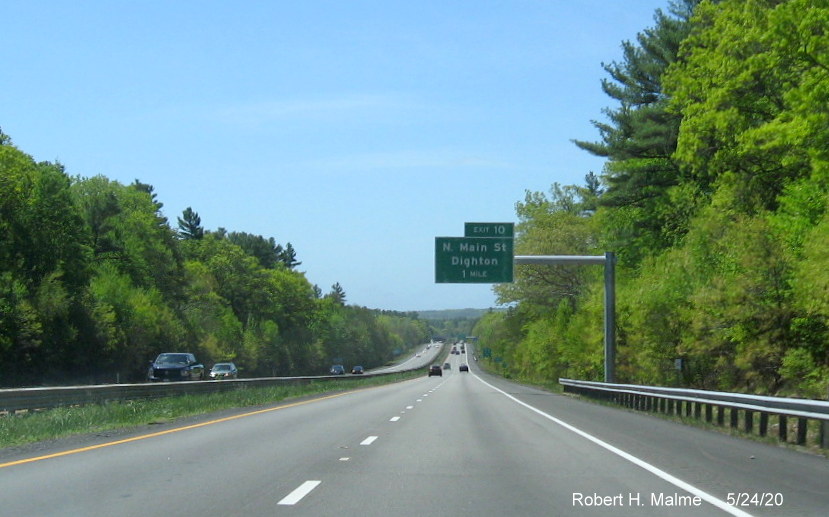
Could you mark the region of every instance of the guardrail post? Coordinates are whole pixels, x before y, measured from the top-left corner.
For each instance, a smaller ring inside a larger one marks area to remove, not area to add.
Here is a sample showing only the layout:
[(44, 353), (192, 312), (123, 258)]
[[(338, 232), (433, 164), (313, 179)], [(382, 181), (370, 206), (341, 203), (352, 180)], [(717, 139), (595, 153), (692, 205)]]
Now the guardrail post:
[(753, 412), (746, 409), (744, 416), (744, 430), (747, 434), (753, 432)]
[(807, 431), (807, 425), (808, 421), (804, 418), (798, 418), (797, 439), (796, 443), (799, 445), (803, 445), (806, 443)]
[(706, 404), (705, 409), (705, 419), (708, 423), (712, 422), (713, 416), (713, 406), (710, 404)]
[(788, 442), (788, 428), (787, 417), (784, 415), (778, 415), (778, 439), (782, 442)]
[(739, 411), (735, 408), (731, 407), (733, 408), (730, 408), (730, 427), (732, 428), (736, 428), (738, 427), (738, 423)]
[(767, 435), (768, 421), (768, 413), (762, 412), (764, 413), (760, 413), (759, 433), (761, 437), (765, 437)]
[(825, 449), (829, 449), (829, 420), (824, 420), (820, 422), (820, 446)]

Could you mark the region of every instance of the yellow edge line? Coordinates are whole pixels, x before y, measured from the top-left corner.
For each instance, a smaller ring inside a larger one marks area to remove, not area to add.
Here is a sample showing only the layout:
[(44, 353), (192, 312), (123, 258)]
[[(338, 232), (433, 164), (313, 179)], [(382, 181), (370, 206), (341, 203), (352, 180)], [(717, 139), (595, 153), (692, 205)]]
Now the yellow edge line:
[(200, 423), (134, 437), (76, 449), (69, 450), (57, 453), (25, 459), (4, 463), (0, 463), (0, 468), (3, 468), (70, 455), (88, 451), (156, 437), (205, 426), (284, 409), (339, 397), (368, 389), (372, 389), (376, 387), (371, 387), (335, 394), (313, 399), (246, 413)]

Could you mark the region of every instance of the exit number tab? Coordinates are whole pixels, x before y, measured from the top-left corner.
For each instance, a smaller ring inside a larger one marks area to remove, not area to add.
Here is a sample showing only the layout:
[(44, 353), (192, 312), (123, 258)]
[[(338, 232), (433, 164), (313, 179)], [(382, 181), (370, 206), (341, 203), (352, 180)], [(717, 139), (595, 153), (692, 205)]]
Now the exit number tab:
[(503, 238), (514, 238), (514, 223), (481, 223), (467, 222), (465, 225), (464, 237), (480, 237)]

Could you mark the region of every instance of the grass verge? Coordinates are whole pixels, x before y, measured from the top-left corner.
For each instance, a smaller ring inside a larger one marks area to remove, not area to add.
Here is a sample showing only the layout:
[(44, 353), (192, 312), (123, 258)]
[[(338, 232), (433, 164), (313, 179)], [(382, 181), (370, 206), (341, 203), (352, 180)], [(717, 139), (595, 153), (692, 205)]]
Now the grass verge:
[(398, 382), (422, 376), (422, 370), (354, 380), (313, 381), (306, 385), (247, 388), (217, 394), (187, 395), (158, 399), (134, 400), (76, 407), (64, 407), (41, 411), (4, 416), (0, 417), (0, 448), (22, 445), (87, 433), (97, 433), (151, 424), (169, 423), (181, 418), (212, 413), (221, 410), (262, 406), (296, 398), (350, 390)]

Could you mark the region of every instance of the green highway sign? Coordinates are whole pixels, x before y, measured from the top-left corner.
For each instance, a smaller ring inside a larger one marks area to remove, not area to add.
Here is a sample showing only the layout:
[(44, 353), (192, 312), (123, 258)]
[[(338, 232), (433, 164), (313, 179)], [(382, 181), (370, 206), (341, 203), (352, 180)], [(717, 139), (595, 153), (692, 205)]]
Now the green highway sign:
[(512, 237), (435, 237), (435, 283), (508, 283), (513, 281), (513, 269), (514, 257)]
[(465, 225), (464, 237), (497, 237), (501, 238), (505, 237), (512, 238), (514, 237), (514, 223), (473, 223), (467, 222)]

